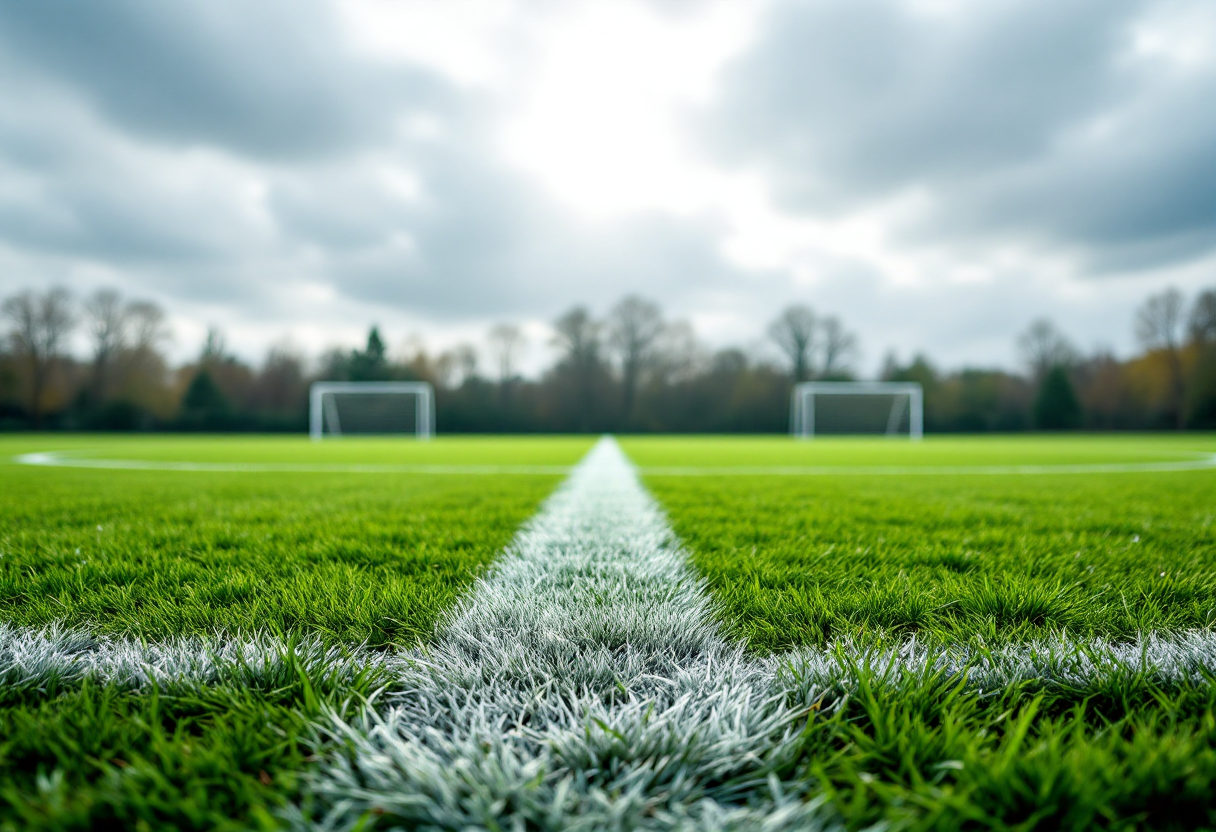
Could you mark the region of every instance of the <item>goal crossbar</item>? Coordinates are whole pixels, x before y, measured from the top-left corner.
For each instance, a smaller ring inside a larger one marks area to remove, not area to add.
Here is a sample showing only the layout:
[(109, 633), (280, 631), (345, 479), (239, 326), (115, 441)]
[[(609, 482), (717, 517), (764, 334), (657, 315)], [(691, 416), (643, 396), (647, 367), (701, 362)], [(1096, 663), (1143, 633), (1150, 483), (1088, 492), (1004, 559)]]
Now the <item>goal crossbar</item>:
[(923, 438), (923, 390), (921, 384), (914, 382), (830, 382), (802, 382), (795, 385), (791, 397), (790, 431), (792, 436), (810, 438), (815, 435), (815, 399), (819, 396), (849, 396), (884, 395), (892, 397), (892, 404), (887, 419), (885, 435), (897, 435), (906, 414), (909, 438), (916, 440)]
[(334, 434), (340, 436), (342, 432), (336, 399), (337, 395), (345, 394), (362, 395), (370, 394), (375, 395), (413, 395), (415, 399), (415, 432), (419, 439), (430, 439), (434, 434), (434, 395), (432, 385), (426, 382), (314, 382), (310, 388), (310, 435), (314, 442), (323, 438), (327, 422)]

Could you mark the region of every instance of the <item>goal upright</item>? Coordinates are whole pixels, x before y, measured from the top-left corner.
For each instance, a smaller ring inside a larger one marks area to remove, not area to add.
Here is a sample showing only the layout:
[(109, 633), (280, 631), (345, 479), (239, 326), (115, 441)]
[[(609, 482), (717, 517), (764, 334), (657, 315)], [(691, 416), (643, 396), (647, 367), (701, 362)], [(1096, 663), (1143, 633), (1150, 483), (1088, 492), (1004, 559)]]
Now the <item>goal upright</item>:
[(916, 382), (851, 382), (807, 382), (796, 384), (791, 396), (790, 432), (794, 437), (807, 439), (824, 434), (880, 434), (888, 436), (906, 435), (913, 440), (923, 439), (923, 388)]
[(432, 385), (426, 382), (314, 382), (310, 389), (310, 436), (315, 442), (328, 435), (336, 437), (355, 434), (380, 435), (399, 433), (413, 433), (418, 439), (430, 439), (434, 434), (434, 394)]

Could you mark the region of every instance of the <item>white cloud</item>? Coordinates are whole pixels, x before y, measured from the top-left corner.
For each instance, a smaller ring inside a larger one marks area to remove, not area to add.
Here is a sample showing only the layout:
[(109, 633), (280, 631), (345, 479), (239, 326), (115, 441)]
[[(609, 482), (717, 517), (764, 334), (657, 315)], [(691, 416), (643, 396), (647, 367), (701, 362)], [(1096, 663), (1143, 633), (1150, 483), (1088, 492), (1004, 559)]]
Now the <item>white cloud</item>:
[(514, 57), (509, 33), (516, 28), (523, 8), (514, 0), (378, 0), (345, 0), (336, 5), (347, 35), (364, 51), (383, 59), (428, 67), (466, 87), (491, 87), (499, 85), (510, 72)]
[(666, 14), (651, 3), (570, 3), (560, 15), (548, 16), (528, 31), (533, 55), (526, 88), (514, 93), (515, 107), (503, 117), (503, 142), (508, 158), (530, 173), (561, 201), (593, 219), (610, 219), (651, 210), (687, 214), (715, 207), (720, 196), (719, 177), (690, 143), (682, 124), (689, 108), (705, 104), (714, 92), (714, 78), (726, 61), (741, 51), (753, 37), (754, 7), (720, 2), (679, 17)]

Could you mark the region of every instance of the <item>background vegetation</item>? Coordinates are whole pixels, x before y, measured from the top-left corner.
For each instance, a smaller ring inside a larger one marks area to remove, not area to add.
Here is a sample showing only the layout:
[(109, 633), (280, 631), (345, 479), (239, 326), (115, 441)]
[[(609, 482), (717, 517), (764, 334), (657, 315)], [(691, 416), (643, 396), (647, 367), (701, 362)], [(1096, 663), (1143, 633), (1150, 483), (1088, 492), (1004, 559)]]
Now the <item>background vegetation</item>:
[[(420, 346), (392, 355), (381, 332), (372, 326), (363, 349), (331, 350), (312, 363), (288, 347), (273, 348), (256, 367), (229, 352), (219, 329), (211, 329), (196, 359), (171, 367), (163, 351), (171, 335), (162, 311), (153, 302), (129, 301), (106, 289), (80, 301), (61, 289), (17, 293), (2, 303), (6, 331), (0, 346), (0, 429), (239, 431), (305, 431), (308, 385), (315, 380), (428, 380), (436, 385), (438, 429), (442, 432), (784, 432), (790, 386), (798, 380), (854, 378), (858, 343), (842, 322), (801, 305), (787, 308), (767, 327), (781, 362), (742, 348), (705, 349), (688, 323), (668, 320), (657, 306), (636, 296), (623, 299), (602, 320), (577, 307), (552, 323), (557, 360), (535, 378), (522, 377), (517, 364), (526, 339), (520, 327), (503, 323), (489, 333), (490, 354), (483, 356), (468, 344), (436, 354)], [(1035, 321), (1019, 339), (1022, 369), (973, 368), (945, 371), (923, 354), (905, 363), (889, 355), (881, 374), (883, 379), (919, 381), (926, 389), (926, 429), (941, 432), (1095, 429), (1099, 430), (1216, 428), (1216, 289), (1189, 300), (1173, 289), (1148, 297), (1136, 316), (1136, 332), (1142, 353), (1124, 361), (1106, 352), (1084, 355), (1048, 320)], [(87, 335), (89, 352), (76, 356), (67, 348), (72, 336)]]

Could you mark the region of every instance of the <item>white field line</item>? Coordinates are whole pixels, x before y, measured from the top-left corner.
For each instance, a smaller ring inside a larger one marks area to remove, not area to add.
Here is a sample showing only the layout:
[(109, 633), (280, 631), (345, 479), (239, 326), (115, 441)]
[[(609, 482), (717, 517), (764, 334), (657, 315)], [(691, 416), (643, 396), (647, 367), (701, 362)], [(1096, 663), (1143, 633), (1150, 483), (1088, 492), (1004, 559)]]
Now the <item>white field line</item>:
[(0, 623), (0, 690), (46, 691), (74, 687), (87, 680), (103, 681), (124, 688), (224, 685), (243, 687), (252, 685), (269, 689), (298, 680), (297, 665), (315, 676), (328, 676), (340, 684), (372, 664), (387, 665), (392, 659), (358, 648), (350, 649), (328, 648), (308, 638), (292, 645), (265, 634), (246, 638), (184, 638), (161, 643), (149, 643), (127, 638), (96, 636), (85, 631), (58, 627), (32, 628)]
[[(897, 686), (904, 678), (940, 674), (940, 684), (951, 688), (961, 681), (978, 690), (995, 692), (1026, 681), (1082, 697), (1110, 687), (1113, 679), (1139, 677), (1159, 686), (1210, 684), (1216, 671), (1216, 631), (1190, 630), (1168, 634), (1149, 634), (1125, 643), (1099, 639), (1082, 642), (1056, 639), (1002, 647), (983, 653), (961, 648), (907, 641), (895, 647), (876, 648), (850, 641), (837, 641), (825, 649), (806, 649), (750, 662), (753, 667), (771, 676), (774, 692), (806, 698), (805, 689), (845, 696), (854, 689), (860, 672), (875, 674), (878, 679)], [(134, 691), (151, 686), (261, 685), (287, 674), (288, 682), (298, 679), (291, 658), (310, 675), (327, 676), (340, 683), (366, 669), (381, 670), (397, 679), (388, 689), (397, 692), (416, 689), (420, 673), (429, 677), (444, 670), (435, 665), (430, 651), (379, 652), (360, 647), (327, 647), (314, 639), (300, 639), (292, 645), (272, 636), (184, 638), (154, 644), (124, 637), (99, 636), (83, 630), (58, 627), (23, 627), (0, 623), (0, 689), (7, 691), (72, 688), (88, 680), (108, 682)]]
[(493, 572), (448, 616), (405, 687), (352, 723), (335, 720), (330, 733), (346, 749), (312, 777), (312, 798), (325, 810), (318, 823), (324, 829), (355, 829), (369, 811), (385, 815), (386, 824), (453, 829), (494, 827), (559, 829), (726, 828), (818, 829), (820, 808), (797, 787), (787, 788), (768, 776), (787, 764), (805, 707), (792, 707), (772, 687), (772, 673), (720, 638), (702, 584), (692, 575), (663, 515), (643, 489), (614, 440), (601, 440), (515, 539)]
[(799, 752), (799, 734), (817, 703), (836, 701), (853, 687), (863, 668), (894, 680), (935, 667), (957, 684), (961, 674), (985, 691), (1027, 678), (1072, 687), (1125, 672), (1151, 658), (1153, 671), (1204, 683), (1216, 665), (1216, 638), (1208, 632), (1100, 652), (1083, 648), (1060, 651), (1053, 645), (967, 657), (907, 644), (893, 651), (858, 650), (851, 644), (756, 662), (719, 635), (704, 586), (691, 572), (668, 523), (613, 440), (604, 438), (515, 540), (494, 571), (447, 617), (432, 648), (406, 676), (405, 687), (351, 723), (336, 718), (329, 732), (343, 749), (311, 780), (316, 805), (327, 808), (318, 825), (326, 829), (355, 829), (371, 812), (408, 827), (494, 828), (508, 805), (517, 828), (606, 829), (812, 829), (831, 824), (824, 810), (789, 773)]
[(638, 470), (644, 475), (684, 477), (695, 476), (837, 476), (848, 475), (871, 476), (1010, 475), (1039, 475), (1192, 471), (1216, 468), (1216, 454), (1204, 453), (1193, 459), (1149, 462), (1010, 465), (942, 466), (721, 466), (717, 467), (661, 466), (644, 467)]
[(233, 473), (355, 473), (378, 474), (398, 473), (411, 474), (499, 475), (516, 474), (564, 475), (571, 471), (571, 466), (553, 465), (498, 465), (422, 464), (274, 463), (202, 462), (165, 460), (135, 460), (96, 458), (79, 456), (67, 451), (44, 451), (24, 454), (13, 457), (13, 463), (24, 466), (116, 470), (204, 472)]
[[(789, 477), (814, 476), (1066, 475), (1196, 471), (1216, 468), (1216, 454), (1187, 451), (1188, 459), (1144, 462), (1013, 465), (931, 466), (652, 466), (636, 469), (643, 475), (680, 477), (777, 476)], [(571, 466), (555, 465), (404, 464), (306, 463), (272, 462), (258, 463), (115, 459), (80, 456), (78, 451), (42, 451), (12, 457), (13, 463), (24, 466), (114, 470), (235, 473), (321, 473), (475, 475), (564, 475), (572, 470)]]
[[(847, 643), (763, 660), (751, 659), (717, 632), (704, 588), (691, 572), (667, 521), (613, 441), (603, 439), (517, 536), (493, 571), (446, 617), (431, 648), (392, 655), (327, 652), (312, 642), (301, 646), (302, 663), (318, 672), (355, 673), (361, 666), (378, 665), (396, 681), (353, 722), (334, 717), (322, 730), (334, 749), (310, 777), (309, 816), (298, 809), (290, 820), (304, 828), (357, 828), (368, 812), (383, 813), (385, 824), (439, 828), (646, 829), (816, 829), (831, 822), (801, 784), (784, 779), (813, 704), (837, 701), (853, 689), (861, 672), (875, 673), (895, 685), (939, 670), (942, 685), (965, 683), (990, 692), (1023, 680), (1076, 691), (1097, 690), (1114, 678), (1144, 675), (1162, 683), (1206, 684), (1216, 669), (1216, 635), (1205, 630), (1145, 639), (1133, 644), (1053, 642), (1007, 648), (982, 655), (910, 642), (888, 651)], [(0, 685), (41, 688), (94, 675), (134, 686), (157, 683), (242, 684), (242, 680), (274, 680), (289, 667), (281, 646), (266, 638), (217, 644), (189, 640), (159, 647), (62, 631), (0, 627)]]
[[(897, 685), (906, 677), (922, 678), (927, 672), (940, 674), (940, 684), (951, 688), (961, 681), (981, 691), (999, 691), (1019, 683), (1032, 682), (1058, 692), (1071, 692), (1080, 698), (1107, 688), (1118, 678), (1140, 677), (1160, 687), (1207, 684), (1216, 676), (1216, 631), (1190, 630), (1166, 634), (1148, 634), (1127, 642), (1052, 639), (1006, 646), (982, 653), (964, 648), (907, 641), (895, 647), (876, 647), (845, 640), (823, 649), (806, 649), (750, 662), (771, 676), (776, 691), (793, 696), (810, 684), (816, 691), (845, 695), (854, 689), (859, 672), (875, 674), (880, 680)], [(341, 681), (367, 669), (383, 670), (397, 678), (390, 691), (415, 689), (420, 671), (428, 676), (444, 670), (434, 665), (430, 651), (379, 652), (360, 647), (328, 647), (309, 637), (290, 644), (272, 636), (184, 638), (154, 644), (124, 637), (99, 636), (83, 630), (58, 627), (24, 627), (0, 623), (0, 689), (7, 691), (72, 688), (88, 680), (108, 682), (134, 691), (150, 686), (251, 685), (288, 674), (291, 682), (298, 678), (289, 653), (307, 672)]]

